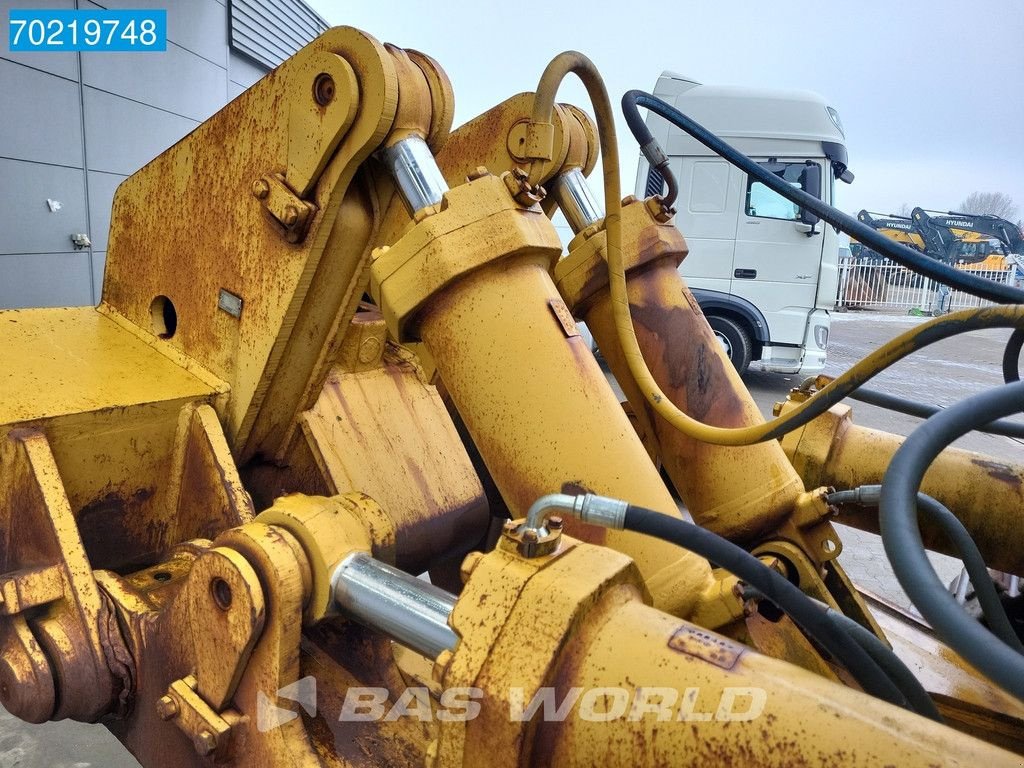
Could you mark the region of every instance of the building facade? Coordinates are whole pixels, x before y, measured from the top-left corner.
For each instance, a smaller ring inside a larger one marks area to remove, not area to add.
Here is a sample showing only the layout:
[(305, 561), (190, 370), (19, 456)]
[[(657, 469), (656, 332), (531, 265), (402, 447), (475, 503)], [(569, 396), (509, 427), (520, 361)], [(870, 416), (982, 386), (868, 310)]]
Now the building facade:
[(0, 0), (0, 308), (97, 304), (100, 298), (113, 194), (120, 182), (188, 133), (326, 28), (326, 22), (299, 0), (99, 0), (48, 0), (46, 8), (166, 8), (168, 21), (167, 52), (136, 53), (60, 52), (15, 53), (8, 50), (9, 9), (31, 7), (27, 0)]

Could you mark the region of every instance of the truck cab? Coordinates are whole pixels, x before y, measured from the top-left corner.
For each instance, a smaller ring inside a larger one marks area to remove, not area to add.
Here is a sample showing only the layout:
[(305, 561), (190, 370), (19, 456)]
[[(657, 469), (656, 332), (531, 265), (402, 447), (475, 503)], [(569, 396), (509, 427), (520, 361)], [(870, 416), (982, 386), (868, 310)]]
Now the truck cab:
[[(650, 112), (646, 123), (670, 159), (670, 166), (679, 181), (676, 223), (687, 239), (690, 251), (680, 269), (720, 341), (741, 374), (752, 364), (765, 371), (792, 374), (815, 374), (823, 369), (838, 280), (839, 233), (816, 217), (757, 182), (660, 117)], [(816, 94), (805, 91), (756, 89), (705, 85), (667, 71), (659, 79), (654, 93), (793, 185), (834, 206), (835, 180), (853, 181), (847, 166), (845, 139), (838, 113)], [(638, 197), (661, 193), (663, 179), (641, 156), (636, 187)]]

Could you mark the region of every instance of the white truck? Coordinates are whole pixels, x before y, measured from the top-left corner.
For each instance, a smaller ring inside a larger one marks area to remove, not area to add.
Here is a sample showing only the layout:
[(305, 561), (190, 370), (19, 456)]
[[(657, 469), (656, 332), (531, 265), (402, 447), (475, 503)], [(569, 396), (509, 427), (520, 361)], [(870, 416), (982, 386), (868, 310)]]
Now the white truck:
[[(763, 371), (811, 375), (823, 370), (838, 282), (839, 232), (734, 167), (670, 123), (650, 112), (646, 123), (670, 159), (670, 167), (679, 182), (676, 224), (686, 238), (691, 252), (680, 268), (694, 295), (740, 374), (756, 361)], [(851, 182), (842, 125), (838, 113), (816, 94), (807, 91), (773, 90), (703, 85), (675, 73), (664, 72), (653, 93), (787, 181), (835, 206), (835, 179)], [(641, 156), (635, 194), (643, 196), (660, 193), (664, 180)]]

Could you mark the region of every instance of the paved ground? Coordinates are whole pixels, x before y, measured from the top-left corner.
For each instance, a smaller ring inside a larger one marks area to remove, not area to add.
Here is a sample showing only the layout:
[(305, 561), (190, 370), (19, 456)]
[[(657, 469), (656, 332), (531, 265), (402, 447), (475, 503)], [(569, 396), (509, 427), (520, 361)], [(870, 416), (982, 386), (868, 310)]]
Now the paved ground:
[[(947, 405), (968, 394), (1001, 382), (999, 363), (1008, 332), (987, 331), (956, 340), (939, 343), (879, 376), (873, 386), (932, 403)], [(32, 768), (50, 765), (54, 768), (85, 768), (92, 766), (127, 768), (138, 765), (103, 727), (68, 722), (30, 727), (12, 719), (0, 709), (0, 768)], [(864, 312), (834, 315), (827, 373), (837, 375), (874, 348), (923, 320), (917, 318), (888, 316)], [(844, 550), (840, 559), (856, 582), (903, 605), (908, 605), (883, 555), (878, 537), (842, 527)], [(762, 410), (769, 416), (773, 403), (783, 398), (799, 381), (794, 377), (752, 372), (746, 380)], [(858, 403), (854, 405), (856, 423), (906, 434), (921, 422)], [(1024, 444), (1005, 438), (973, 434), (959, 443), (964, 448), (981, 451), (1015, 461), (1024, 461)], [(935, 555), (935, 566), (946, 582), (959, 572), (957, 561)]]

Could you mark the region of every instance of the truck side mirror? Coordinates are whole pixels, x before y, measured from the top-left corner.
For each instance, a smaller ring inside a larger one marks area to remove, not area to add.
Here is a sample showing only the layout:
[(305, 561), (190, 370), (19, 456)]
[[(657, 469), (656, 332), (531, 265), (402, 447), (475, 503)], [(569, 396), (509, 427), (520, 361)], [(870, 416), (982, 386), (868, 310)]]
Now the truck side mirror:
[[(821, 200), (821, 167), (814, 163), (808, 163), (801, 172), (800, 177), (800, 184), (803, 190), (810, 195)], [(800, 223), (812, 226), (812, 231), (807, 234), (812, 234), (814, 225), (818, 223), (820, 219), (817, 215), (806, 209), (801, 207), (799, 213)]]

